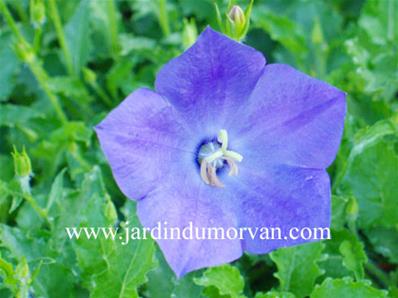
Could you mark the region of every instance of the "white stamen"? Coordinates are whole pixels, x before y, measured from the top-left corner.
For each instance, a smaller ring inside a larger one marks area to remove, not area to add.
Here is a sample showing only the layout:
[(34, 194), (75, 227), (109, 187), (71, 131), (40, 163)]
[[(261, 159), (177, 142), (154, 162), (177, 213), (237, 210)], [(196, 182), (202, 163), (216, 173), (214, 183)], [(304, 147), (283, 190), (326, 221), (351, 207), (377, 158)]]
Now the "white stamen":
[(202, 160), (201, 164), (200, 162), (200, 175), (202, 179), (206, 184), (210, 184), (210, 182), (208, 176), (207, 170), (208, 166), (208, 164), (205, 160)]
[(226, 161), (230, 169), (230, 170), (228, 174), (230, 176), (237, 176), (238, 174), (238, 169), (237, 165), (233, 159), (226, 157), (223, 158), (226, 160)]
[(236, 162), (240, 162), (243, 160), (243, 156), (236, 152), (229, 150), (227, 150), (228, 146), (228, 135), (226, 130), (222, 129), (219, 133), (217, 139), (221, 146), (220, 148), (209, 155), (205, 157), (200, 160), (200, 175), (203, 181), (207, 184), (217, 187), (222, 187), (224, 186), (219, 179), (216, 172), (218, 167), (220, 167), (220, 160), (225, 160), (230, 168), (229, 176), (236, 176), (238, 173), (238, 167)]

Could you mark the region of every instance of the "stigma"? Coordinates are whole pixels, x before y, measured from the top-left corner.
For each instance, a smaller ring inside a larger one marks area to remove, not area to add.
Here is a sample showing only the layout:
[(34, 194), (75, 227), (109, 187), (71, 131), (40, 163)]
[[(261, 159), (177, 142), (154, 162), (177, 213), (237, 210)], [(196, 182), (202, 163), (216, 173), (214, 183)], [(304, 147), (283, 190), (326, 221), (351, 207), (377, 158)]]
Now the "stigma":
[(220, 180), (217, 175), (217, 170), (223, 168), (226, 164), (229, 168), (228, 176), (234, 176), (238, 175), (238, 169), (237, 162), (241, 162), (243, 160), (243, 156), (236, 152), (228, 149), (228, 134), (225, 129), (221, 129), (219, 133), (216, 141), (212, 141), (205, 144), (201, 146), (199, 150), (198, 159), (200, 166), (200, 175), (203, 181), (207, 184), (211, 186), (218, 187), (224, 187), (223, 183)]

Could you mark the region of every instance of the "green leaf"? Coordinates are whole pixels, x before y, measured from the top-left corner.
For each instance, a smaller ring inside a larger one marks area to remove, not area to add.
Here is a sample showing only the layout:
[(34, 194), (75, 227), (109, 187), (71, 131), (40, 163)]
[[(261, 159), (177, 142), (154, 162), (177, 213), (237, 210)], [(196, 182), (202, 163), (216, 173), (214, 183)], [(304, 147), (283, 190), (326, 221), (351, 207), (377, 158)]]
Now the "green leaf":
[(69, 98), (75, 102), (77, 102), (81, 105), (83, 104), (87, 104), (93, 101), (93, 99), (88, 92), (84, 84), (80, 79), (75, 77), (61, 76), (56, 76), (58, 77), (53, 77), (49, 79), (48, 84), (52, 91), (62, 95)]
[(95, 240), (83, 238), (73, 242), (73, 246), (76, 254), (79, 266), (82, 271), (83, 284), (90, 292), (90, 297), (124, 297), (129, 298), (134, 297), (138, 297), (137, 288), (147, 280), (145, 274), (154, 267), (153, 255), (154, 253), (154, 244), (152, 240), (130, 240), (125, 246), (120, 239), (124, 239), (125, 234), (121, 232), (116, 235), (116, 240), (100, 238)]
[(377, 227), (373, 229), (365, 231), (366, 236), (368, 237), (374, 248), (376, 252), (377, 252), (389, 259), (393, 263), (398, 264), (398, 232), (397, 228), (393, 229), (389, 229)]
[(354, 272), (356, 279), (359, 280), (364, 277), (364, 270), (363, 266), (367, 261), (367, 257), (365, 253), (363, 244), (355, 237), (351, 237), (347, 240), (343, 240), (339, 248), (340, 251), (343, 256), (343, 265), (348, 269)]
[(226, 296), (234, 298), (237, 297), (244, 297), (242, 294), (244, 286), (244, 280), (237, 268), (230, 265), (225, 265), (221, 266), (207, 269), (204, 273), (200, 278), (195, 278), (194, 282), (198, 285), (205, 287), (204, 294), (210, 298), (222, 296), (226, 295)]
[(295, 295), (291, 293), (287, 292), (271, 291), (270, 292), (264, 293), (256, 293), (255, 298), (295, 298)]
[(92, 227), (100, 227), (113, 226), (117, 219), (115, 208), (105, 187), (100, 170), (96, 165), (90, 172), (86, 173), (79, 192), (75, 191), (69, 192), (60, 191), (58, 196), (54, 202), (54, 206), (51, 210), (50, 216), (56, 219), (54, 221), (53, 245), (56, 250), (62, 249), (67, 239), (65, 228), (70, 227), (78, 227), (81, 225), (88, 225)]
[(63, 197), (63, 183), (64, 175), (66, 171), (66, 169), (63, 169), (56, 177), (51, 187), (51, 188), (47, 202), (46, 209), (47, 211), (50, 210), (50, 209), (55, 201)]
[[(201, 298), (205, 297), (202, 293), (202, 287), (199, 286), (194, 282), (195, 278), (199, 276), (198, 272), (192, 272), (174, 282), (174, 288), (170, 297), (177, 298)], [(161, 296), (158, 298), (162, 298), (165, 296)]]
[(379, 290), (370, 286), (370, 283), (365, 281), (355, 282), (348, 278), (342, 279), (333, 279), (327, 278), (322, 284), (317, 286), (310, 296), (312, 298), (337, 298), (335, 297), (344, 298), (379, 298), (388, 297), (386, 291)]
[(90, 37), (89, 23), (90, 17), (90, 1), (86, 0), (82, 0), (76, 8), (74, 14), (68, 22), (65, 27), (66, 42), (72, 57), (73, 65), (75, 73), (79, 73), (84, 65), (85, 66), (89, 58), (90, 48), (91, 48)]
[(367, 1), (359, 21), (359, 25), (366, 31), (368, 35), (372, 40), (373, 43), (380, 45), (385, 45), (389, 41), (393, 41), (398, 39), (398, 11), (397, 2), (393, 0), (387, 0), (383, 1)]
[(367, 261), (367, 257), (365, 252), (363, 243), (359, 241), (357, 237), (347, 229), (343, 229), (341, 230), (332, 230), (332, 235), (331, 239), (325, 242), (326, 246), (325, 251), (327, 258), (321, 263), (321, 267), (325, 270), (328, 276), (333, 277), (355, 276), (357, 280), (364, 278), (364, 265)]
[(19, 125), (25, 125), (30, 119), (39, 118), (43, 118), (44, 114), (32, 108), (25, 106), (16, 105), (10, 104), (2, 104), (0, 107), (0, 126), (4, 126), (13, 127)]
[(81, 238), (73, 244), (77, 257), (79, 266), (82, 271), (83, 283), (90, 291), (90, 297), (121, 297), (125, 298), (138, 297), (137, 288), (146, 281), (146, 274), (154, 265), (153, 260), (154, 244), (152, 240), (143, 240), (129, 241), (128, 245), (123, 245), (117, 240), (115, 241), (102, 239), (92, 240)]
[(32, 283), (32, 286), (37, 296), (50, 298), (55, 297), (64, 297), (65, 293), (69, 293), (70, 297), (76, 296), (78, 291), (75, 286), (76, 282), (76, 277), (72, 272), (72, 266), (67, 259), (61, 259), (56, 263), (54, 258), (63, 251), (53, 251), (46, 241), (46, 234), (41, 231), (35, 233), (33, 232), (27, 233), (18, 228), (12, 228), (6, 225), (0, 225), (0, 234), (1, 246), (7, 249), (15, 258), (20, 259), (26, 257), (30, 270), (35, 277)]
[(18, 70), (20, 66), (20, 63), (13, 50), (10, 45), (12, 44), (12, 35), (0, 31), (0, 44), (2, 45), (0, 48), (0, 66), (1, 64), (0, 73), (0, 102), (7, 100), (12, 91), (15, 84), (15, 77)]
[(270, 35), (272, 39), (279, 42), (287, 49), (292, 53), (296, 55), (299, 59), (303, 59), (309, 49), (305, 45), (305, 35), (301, 27), (296, 23), (287, 17), (286, 16), (277, 14), (266, 8), (262, 6), (262, 9), (253, 9), (253, 15), (254, 23), (262, 28), (266, 32)]
[(101, 47), (95, 47), (95, 51), (97, 55), (102, 56), (114, 56), (118, 53), (119, 49), (119, 45), (118, 24), (119, 18), (120, 20), (119, 12), (116, 8), (116, 4), (114, 0), (110, 0), (108, 1), (90, 1), (90, 8), (92, 13), (91, 18), (93, 29), (93, 40), (94, 44), (101, 44)]
[(29, 291), (30, 285), (32, 281), (30, 274), (30, 270), (25, 257), (22, 257), (18, 263), (15, 269), (14, 269), (12, 264), (0, 257), (0, 275), (3, 279), (4, 285), (10, 289), (16, 297), (20, 298), (29, 297)]
[[(126, 245), (124, 242), (128, 230), (124, 229), (120, 229), (114, 240), (101, 237), (97, 239), (89, 239), (80, 237), (79, 240), (72, 240), (72, 245), (76, 254), (79, 266), (82, 272), (83, 284), (90, 292), (90, 297), (138, 297), (137, 288), (146, 281), (146, 273), (154, 267), (154, 243), (151, 239), (143, 240), (130, 240)], [(87, 174), (82, 187), (82, 197), (74, 203), (78, 203), (77, 208), (72, 210), (82, 209), (82, 212), (74, 218), (74, 222), (72, 226), (79, 226), (79, 222), (90, 227), (104, 227), (115, 228), (114, 224), (116, 219), (116, 214), (113, 205), (105, 191), (98, 167), (95, 167), (92, 172)], [(134, 222), (135, 214), (128, 214), (126, 218), (129, 222)]]
[[(157, 261), (157, 266), (152, 270), (148, 274), (148, 283), (146, 284), (147, 292), (147, 296), (152, 298), (171, 297), (173, 290), (175, 286), (176, 279), (174, 274), (166, 262), (161, 252), (157, 248), (155, 254)], [(190, 297), (189, 295), (184, 297)]]
[(278, 249), (270, 254), (271, 258), (277, 267), (277, 273), (275, 273), (275, 277), (277, 277), (280, 283), (280, 290), (285, 291), (290, 291), (298, 297), (306, 297), (311, 291), (317, 278), (318, 277), (323, 274), (322, 270), (319, 268), (318, 263), (321, 259), (322, 252), (324, 248), (324, 244), (320, 242), (315, 242), (292, 247)]
[(386, 141), (382, 141), (365, 150), (353, 160), (351, 165), (348, 171), (343, 185), (352, 192), (358, 201), (359, 209), (359, 214), (358, 223), (360, 227), (367, 228), (373, 227), (379, 225), (387, 228), (395, 226), (398, 221), (398, 211), (397, 213), (398, 203), (396, 199), (398, 195), (398, 156), (395, 151), (394, 144)]
[(47, 138), (42, 139), (39, 145), (34, 148), (33, 153), (35, 157), (41, 160), (41, 162), (45, 161), (46, 177), (51, 179), (48, 183), (52, 181), (52, 177), (56, 174), (63, 162), (71, 160), (72, 158), (68, 159), (68, 155), (72, 156), (75, 162), (69, 165), (69, 172), (72, 176), (73, 179), (78, 178), (73, 174), (78, 173), (82, 173), (90, 171), (91, 167), (84, 158), (81, 153), (81, 145), (88, 147), (91, 142), (91, 137), (93, 133), (92, 129), (88, 128), (83, 122), (79, 122), (69, 121), (61, 127), (51, 132)]
[[(193, 278), (200, 275), (198, 271), (190, 273), (182, 277), (177, 279), (174, 273), (167, 263), (162, 253), (159, 249), (156, 249), (157, 265), (156, 267), (148, 273), (148, 281), (146, 284), (146, 291), (145, 293), (147, 297), (156, 298), (170, 297), (177, 298), (203, 298), (202, 292), (203, 288), (197, 285), (193, 282)], [(133, 201), (127, 201), (125, 206), (134, 206)], [(135, 225), (137, 223), (130, 223)], [(131, 217), (129, 217), (130, 221)]]
[[(358, 22), (359, 27), (355, 37), (346, 41), (345, 43), (347, 51), (352, 58), (352, 61), (357, 67), (353, 69), (355, 80), (362, 79), (361, 91), (373, 95), (380, 94), (387, 100), (393, 99), (398, 88), (398, 59), (395, 46), (398, 34), (398, 3), (394, 0), (385, 0), (383, 1), (366, 1), (360, 18)], [(380, 50), (381, 46), (383, 50)]]
[(340, 196), (334, 195), (332, 197), (332, 221), (331, 228), (334, 229), (341, 229), (343, 228), (345, 223), (346, 223), (346, 207), (348, 200), (348, 198), (344, 196)]

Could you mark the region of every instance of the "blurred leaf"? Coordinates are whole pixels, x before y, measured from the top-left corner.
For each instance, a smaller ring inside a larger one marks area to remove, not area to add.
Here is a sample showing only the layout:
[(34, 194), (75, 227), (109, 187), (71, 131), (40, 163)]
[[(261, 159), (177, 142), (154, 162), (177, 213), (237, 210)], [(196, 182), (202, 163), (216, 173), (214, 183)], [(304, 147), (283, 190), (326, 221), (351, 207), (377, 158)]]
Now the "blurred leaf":
[(334, 298), (338, 297), (345, 298), (377, 298), (388, 297), (386, 291), (382, 291), (375, 288), (371, 287), (369, 283), (364, 281), (359, 282), (355, 282), (348, 278), (342, 279), (333, 279), (327, 278), (322, 284), (315, 287), (315, 289), (310, 296), (312, 298)]
[(204, 293), (207, 297), (212, 298), (222, 297), (225, 296), (234, 298), (241, 297), (246, 297), (242, 294), (244, 286), (244, 280), (237, 268), (230, 265), (225, 265), (217, 267), (210, 268), (205, 271), (202, 276), (198, 278), (194, 278), (194, 282), (198, 285), (205, 287)]
[(346, 223), (346, 206), (348, 201), (348, 197), (333, 195), (332, 198), (332, 221), (331, 228), (334, 229), (341, 229), (343, 228), (345, 223)]
[(73, 244), (76, 253), (79, 265), (82, 270), (83, 281), (85, 286), (90, 290), (91, 297), (123, 297), (127, 298), (134, 297), (138, 297), (137, 288), (146, 281), (146, 273), (153, 268), (153, 256), (154, 246), (152, 240), (129, 241), (127, 245), (123, 246), (120, 242), (117, 237), (116, 241), (101, 239), (94, 240), (80, 239)]
[(398, 40), (398, 5), (396, 1), (392, 0), (386, 0), (384, 1), (367, 1), (363, 9), (359, 22), (360, 27), (364, 29), (375, 44), (383, 45), (390, 41)]
[[(173, 290), (175, 286), (176, 280), (175, 276), (165, 260), (161, 252), (157, 248), (155, 254), (157, 261), (157, 266), (152, 270), (148, 273), (147, 294), (148, 297), (154, 298), (171, 297)], [(182, 297), (190, 297), (192, 296), (185, 295)]]
[(131, 53), (137, 53), (137, 51), (152, 51), (155, 46), (156, 48), (156, 41), (152, 39), (146, 37), (142, 37), (132, 36), (131, 34), (123, 33), (121, 35), (120, 33), (120, 38), (122, 46), (122, 50), (121, 53), (124, 57), (125, 56)]
[(295, 298), (295, 295), (291, 293), (287, 292), (269, 291), (271, 292), (263, 293), (256, 293), (255, 298)]
[[(176, 278), (175, 274), (167, 263), (161, 251), (157, 246), (155, 255), (157, 260), (157, 264), (155, 268), (148, 272), (148, 281), (146, 284), (146, 289), (145, 294), (147, 297), (156, 298), (170, 297), (177, 298), (203, 298), (202, 291), (203, 288), (197, 285), (193, 281), (194, 278), (199, 276), (200, 271), (192, 272), (180, 278)], [(140, 226), (138, 218), (136, 214), (136, 205), (134, 201), (127, 200), (122, 210), (123, 213), (129, 221), (132, 226)]]
[(299, 61), (303, 60), (308, 50), (305, 45), (304, 33), (298, 24), (286, 17), (282, 15), (275, 14), (266, 8), (256, 10), (255, 8), (253, 11), (253, 26), (259, 26), (266, 32), (270, 35), (273, 40), (280, 42), (283, 46), (297, 57)]
[(0, 126), (6, 126), (13, 127), (17, 125), (25, 125), (30, 119), (39, 118), (45, 116), (40, 112), (33, 108), (25, 106), (19, 106), (11, 104), (0, 104)]
[(339, 232), (339, 236), (343, 238), (339, 246), (339, 250), (343, 257), (343, 265), (348, 269), (354, 273), (356, 280), (360, 280), (360, 279), (364, 278), (364, 269), (363, 265), (367, 262), (367, 257), (364, 248), (363, 244), (353, 235), (348, 233), (343, 232)]
[(17, 228), (12, 228), (5, 225), (0, 225), (0, 234), (1, 246), (7, 248), (17, 259), (25, 257), (29, 264), (30, 271), (32, 272), (39, 268), (39, 271), (33, 281), (32, 285), (35, 292), (39, 297), (53, 298), (54, 297), (65, 297), (65, 293), (68, 293), (69, 297), (73, 297), (78, 294), (75, 285), (76, 280), (72, 272), (72, 267), (61, 263), (55, 263), (55, 260), (48, 256), (54, 256), (57, 254), (50, 249), (45, 241), (45, 237), (43, 234), (29, 235)]
[(202, 288), (196, 284), (193, 280), (198, 276), (197, 272), (193, 272), (176, 281), (175, 284), (171, 297), (176, 298), (201, 298), (205, 297), (202, 293)]
[(129, 241), (127, 245), (122, 245), (118, 238), (126, 236), (118, 234), (115, 240), (101, 238), (94, 241), (81, 238), (75, 242), (73, 244), (77, 257), (79, 265), (82, 270), (82, 275), (84, 284), (90, 291), (92, 297), (138, 297), (137, 288), (146, 281), (146, 273), (154, 267), (153, 258), (154, 246), (152, 240), (147, 240)]
[(90, 0), (82, 0), (76, 8), (73, 15), (66, 25), (65, 28), (65, 32), (67, 45), (72, 57), (74, 70), (77, 74), (80, 72), (83, 66), (85, 66), (89, 58), (90, 48), (91, 46), (90, 39), (89, 22), (90, 18), (89, 16), (91, 12), (90, 7)]
[(14, 293), (15, 297), (19, 297), (23, 298), (29, 296), (29, 291), (31, 280), (29, 268), (25, 257), (21, 258), (21, 259), (14, 270), (13, 265), (0, 257), (0, 276), (3, 277), (3, 281), (6, 287), (7, 287)]
[[(47, 138), (41, 140), (41, 141), (32, 151), (34, 156), (39, 159), (43, 163), (45, 163), (46, 173), (46, 177), (52, 179), (52, 175), (55, 175), (59, 169), (60, 165), (66, 161), (71, 154), (74, 159), (74, 162), (70, 168), (70, 174), (73, 174), (90, 170), (90, 166), (82, 155), (80, 147), (88, 147), (91, 142), (91, 138), (93, 131), (86, 126), (83, 122), (75, 122), (69, 121), (61, 127), (51, 132)], [(73, 176), (74, 179), (78, 177)]]
[(106, 1), (90, 1), (91, 21), (93, 28), (93, 43), (102, 45), (99, 47), (95, 47), (94, 50), (98, 56), (109, 56), (116, 55), (119, 50), (118, 30), (118, 25), (120, 17), (118, 12), (115, 8), (116, 5), (114, 0), (110, 0)]
[(49, 81), (49, 87), (56, 93), (61, 94), (80, 104), (87, 104), (93, 101), (92, 96), (88, 92), (83, 83), (80, 79), (72, 77), (64, 76), (59, 76), (57, 77), (52, 77)]
[(357, 199), (359, 206), (359, 214), (358, 223), (360, 227), (372, 227), (378, 225), (386, 227), (394, 227), (398, 221), (398, 214), (396, 211), (398, 207), (398, 202), (396, 199), (398, 195), (398, 157), (392, 144), (385, 141), (382, 141), (366, 149), (352, 161), (352, 163), (348, 170), (344, 183), (345, 187), (349, 188)]
[(0, 31), (0, 44), (2, 45), (0, 48), (0, 65), (2, 66), (0, 69), (0, 102), (7, 101), (8, 97), (11, 93), (15, 84), (14, 78), (19, 68), (20, 63), (13, 50), (11, 47), (12, 42), (12, 38), (11, 34), (7, 34)]
[(280, 289), (283, 291), (290, 291), (298, 297), (305, 297), (310, 293), (318, 276), (323, 274), (322, 270), (319, 268), (318, 263), (321, 259), (321, 255), (324, 248), (324, 244), (320, 242), (316, 242), (297, 246), (285, 248), (281, 248), (271, 253), (271, 258), (277, 267), (277, 273), (275, 273), (275, 277), (277, 277), (280, 283)]
[[(398, 57), (396, 54), (396, 48), (395, 44), (398, 37), (398, 3), (394, 0), (374, 1), (368, 0), (364, 6), (358, 23), (361, 30), (351, 39), (345, 42), (348, 53), (352, 56), (352, 61), (357, 67), (355, 69), (356, 75), (362, 78), (362, 85), (365, 92), (382, 94), (387, 101), (393, 98), (398, 89)], [(379, 49), (383, 46), (383, 50)]]
[(395, 229), (389, 229), (377, 227), (377, 228), (372, 229), (365, 231), (366, 235), (369, 239), (373, 246), (376, 252), (377, 252), (389, 259), (393, 263), (398, 264), (398, 231), (396, 226)]
[(46, 210), (50, 210), (54, 202), (58, 200), (62, 200), (63, 196), (63, 183), (64, 175), (67, 169), (63, 169), (56, 177), (51, 187), (50, 193), (47, 201)]
[[(79, 192), (74, 191), (70, 192), (59, 191), (59, 195), (54, 202), (54, 207), (50, 214), (54, 219), (54, 234), (53, 232), (54, 248), (57, 250), (61, 249), (67, 241), (67, 235), (65, 231), (65, 227), (78, 227), (82, 225), (89, 225), (95, 227), (113, 226), (117, 219), (115, 208), (105, 188), (101, 173), (99, 167), (94, 167), (90, 172), (86, 173)], [(58, 190), (60, 185), (58, 184)]]

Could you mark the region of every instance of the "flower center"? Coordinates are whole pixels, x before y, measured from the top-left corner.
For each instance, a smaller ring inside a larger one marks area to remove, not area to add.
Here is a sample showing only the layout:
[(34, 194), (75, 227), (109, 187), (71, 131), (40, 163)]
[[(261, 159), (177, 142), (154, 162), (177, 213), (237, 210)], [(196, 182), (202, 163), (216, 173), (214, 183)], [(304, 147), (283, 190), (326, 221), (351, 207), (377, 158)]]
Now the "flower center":
[(236, 152), (228, 150), (228, 135), (226, 129), (221, 129), (219, 133), (216, 141), (212, 141), (205, 144), (200, 147), (199, 151), (198, 158), (200, 165), (200, 175), (202, 179), (206, 184), (217, 187), (222, 187), (224, 186), (217, 176), (217, 170), (223, 167), (226, 163), (230, 169), (229, 174), (231, 176), (236, 176), (238, 172), (237, 162), (242, 162), (243, 156)]

